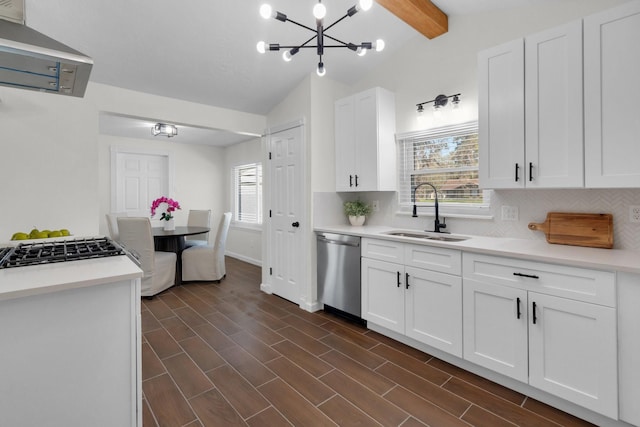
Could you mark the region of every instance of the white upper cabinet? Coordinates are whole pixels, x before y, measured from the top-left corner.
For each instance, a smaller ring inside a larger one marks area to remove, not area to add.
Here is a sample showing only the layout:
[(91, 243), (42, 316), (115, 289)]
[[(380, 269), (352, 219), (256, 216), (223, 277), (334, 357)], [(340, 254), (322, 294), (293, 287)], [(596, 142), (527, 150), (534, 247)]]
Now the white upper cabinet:
[(481, 188), (571, 188), (584, 187), (583, 159), (582, 72), (582, 22), (578, 21), (483, 51), (479, 54), (480, 180)]
[(583, 120), (582, 49), (582, 20), (573, 22), (525, 38), (525, 163), (524, 168), (525, 186), (533, 188), (575, 188), (584, 186), (583, 157)]
[(599, 188), (614, 187), (640, 187), (640, 46), (640, 2), (634, 1), (591, 16), (584, 19), (584, 28), (585, 130), (585, 174), (586, 186)]
[(479, 81), (479, 170), (480, 187), (485, 188), (520, 188), (524, 186), (523, 166), (524, 162), (524, 45), (521, 39), (480, 52), (478, 65)]
[(336, 191), (396, 191), (395, 111), (394, 94), (381, 88), (373, 88), (366, 91), (338, 100), (335, 104)]

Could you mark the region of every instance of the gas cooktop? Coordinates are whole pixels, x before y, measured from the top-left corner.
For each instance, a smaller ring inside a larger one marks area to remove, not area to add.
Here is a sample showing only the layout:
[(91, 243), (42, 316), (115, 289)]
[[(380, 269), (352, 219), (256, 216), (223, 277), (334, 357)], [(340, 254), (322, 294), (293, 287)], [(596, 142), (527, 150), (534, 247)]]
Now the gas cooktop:
[(127, 255), (127, 252), (117, 243), (106, 237), (93, 237), (86, 238), (55, 241), (22, 243), (15, 247), (7, 248), (0, 248), (0, 268), (8, 268), (78, 260), (107, 257), (112, 256)]

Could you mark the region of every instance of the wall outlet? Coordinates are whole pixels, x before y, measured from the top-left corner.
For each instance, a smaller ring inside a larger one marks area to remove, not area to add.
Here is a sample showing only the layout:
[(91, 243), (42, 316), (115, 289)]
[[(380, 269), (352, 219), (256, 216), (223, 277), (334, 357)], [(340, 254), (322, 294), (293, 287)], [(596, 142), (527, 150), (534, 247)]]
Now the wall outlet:
[(502, 214), (501, 216), (503, 221), (517, 221), (518, 219), (518, 207), (512, 206), (502, 206)]
[(629, 222), (634, 223), (640, 223), (640, 206), (636, 205), (634, 206), (630, 206), (629, 209)]
[(372, 208), (374, 212), (378, 212), (379, 210), (379, 202), (378, 200), (374, 200), (372, 203)]

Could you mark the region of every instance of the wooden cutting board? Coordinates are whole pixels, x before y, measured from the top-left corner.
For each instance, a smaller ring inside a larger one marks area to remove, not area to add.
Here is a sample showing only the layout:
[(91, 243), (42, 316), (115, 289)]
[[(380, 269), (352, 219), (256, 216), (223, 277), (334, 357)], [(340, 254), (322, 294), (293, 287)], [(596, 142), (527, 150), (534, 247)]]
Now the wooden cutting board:
[(549, 212), (544, 223), (529, 223), (528, 228), (531, 230), (541, 231), (545, 233), (547, 242), (554, 244), (559, 244), (603, 248), (613, 248), (613, 218), (611, 214), (572, 213), (553, 212)]

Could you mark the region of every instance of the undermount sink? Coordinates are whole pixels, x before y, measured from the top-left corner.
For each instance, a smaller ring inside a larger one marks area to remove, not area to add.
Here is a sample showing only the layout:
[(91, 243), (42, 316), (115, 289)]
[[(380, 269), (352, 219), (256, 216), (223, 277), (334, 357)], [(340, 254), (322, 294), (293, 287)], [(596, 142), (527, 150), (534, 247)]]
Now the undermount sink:
[(392, 231), (383, 233), (388, 235), (402, 237), (414, 238), (430, 240), (438, 241), (451, 242), (455, 242), (464, 241), (469, 239), (469, 237), (459, 236), (455, 235), (439, 234), (423, 232), (405, 231)]

